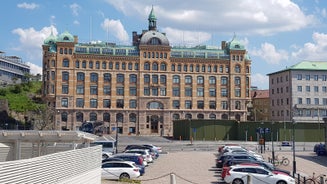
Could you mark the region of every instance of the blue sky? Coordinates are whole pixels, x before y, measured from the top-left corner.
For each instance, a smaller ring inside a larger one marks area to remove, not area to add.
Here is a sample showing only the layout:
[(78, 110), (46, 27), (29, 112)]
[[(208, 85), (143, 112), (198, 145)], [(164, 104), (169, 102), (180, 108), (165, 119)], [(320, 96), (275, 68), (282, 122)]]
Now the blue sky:
[(186, 0), (182, 1), (170, 0), (87, 0), (73, 1), (69, 0), (55, 1), (42, 0), (28, 1), (7, 0), (2, 2), (0, 8), (1, 15), (0, 28), (0, 50), (6, 52), (7, 56), (15, 55), (20, 57), (31, 66), (32, 74), (42, 73), (41, 67), (42, 59), (42, 44), (44, 39), (49, 36), (52, 30), (55, 35), (67, 31), (78, 36), (80, 42), (99, 41), (107, 41), (130, 46), (132, 37), (132, 31), (140, 32), (148, 27), (147, 17), (153, 4), (157, 19), (157, 25), (160, 32), (165, 32), (171, 45), (178, 45), (191, 46), (203, 44), (208, 45), (220, 46), (221, 40), (230, 41), (235, 33), (238, 39), (245, 45), (249, 55), (252, 59), (252, 85), (262, 89), (268, 89), (268, 79), (267, 74), (283, 69), (304, 60), (315, 61), (327, 61), (327, 0), (234, 0), (230, 1), (220, 0)]

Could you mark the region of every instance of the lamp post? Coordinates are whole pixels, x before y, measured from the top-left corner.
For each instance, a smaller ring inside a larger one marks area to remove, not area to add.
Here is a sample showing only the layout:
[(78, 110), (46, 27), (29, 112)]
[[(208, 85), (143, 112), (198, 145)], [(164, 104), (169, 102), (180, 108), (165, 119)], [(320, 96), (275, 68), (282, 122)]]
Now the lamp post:
[(272, 148), (272, 159), (273, 163), (275, 159), (274, 144), (273, 130), (273, 128), (274, 122), (272, 121), (271, 125), (272, 124), (271, 130), (271, 134)]
[(293, 117), (292, 122), (292, 142), (293, 158), (293, 177), (295, 177), (296, 170), (296, 166), (295, 153), (295, 126), (296, 122)]
[(116, 155), (118, 152), (118, 122), (116, 119), (116, 144), (115, 142), (116, 146)]

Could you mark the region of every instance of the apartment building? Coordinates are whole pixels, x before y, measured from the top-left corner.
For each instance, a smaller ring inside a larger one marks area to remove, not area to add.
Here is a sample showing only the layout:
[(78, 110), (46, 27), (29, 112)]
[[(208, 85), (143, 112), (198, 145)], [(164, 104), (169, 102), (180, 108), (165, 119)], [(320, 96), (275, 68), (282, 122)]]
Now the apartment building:
[(244, 46), (235, 37), (230, 41), (221, 41), (221, 48), (209, 46), (181, 47), (171, 46), (165, 33), (157, 31), (157, 19), (152, 8), (148, 18), (148, 29), (138, 33), (134, 30), (132, 44), (129, 46), (103, 42), (91, 43), (79, 43), (78, 38), (66, 31), (58, 36), (51, 35), (43, 43), (43, 96), (47, 101), (50, 108), (54, 108), (54, 122), (57, 129), (66, 128), (72, 130), (78, 129), (84, 121), (101, 121), (109, 134), (113, 133), (149, 135), (172, 135), (172, 126), (173, 120), (182, 119), (231, 119), (241, 121), (245, 121), (247, 117), (247, 103), (251, 100), (250, 91), (251, 61)]
[(269, 93), (271, 104), (271, 121), (290, 121), (294, 120), (298, 122), (318, 123), (318, 122), (322, 123), (322, 117), (327, 116), (327, 62), (303, 61), (288, 68), (268, 74), (269, 78), (269, 87), (270, 93)]

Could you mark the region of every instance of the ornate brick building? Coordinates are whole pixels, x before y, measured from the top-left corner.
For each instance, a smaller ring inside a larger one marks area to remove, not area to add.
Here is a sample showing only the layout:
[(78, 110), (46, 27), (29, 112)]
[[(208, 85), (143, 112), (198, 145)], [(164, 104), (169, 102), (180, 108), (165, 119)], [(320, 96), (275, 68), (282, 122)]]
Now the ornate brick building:
[(222, 41), (220, 49), (206, 46), (198, 46), (190, 48), (170, 46), (169, 41), (164, 33), (157, 31), (157, 20), (152, 8), (148, 18), (149, 28), (141, 33), (133, 32), (133, 46), (124, 46), (111, 43), (79, 43), (77, 36), (73, 36), (66, 31), (57, 37), (52, 35), (44, 41), (43, 50), (43, 94), (50, 107), (55, 109), (55, 121), (57, 129), (64, 128), (74, 130), (79, 127), (83, 121), (102, 121), (109, 133), (117, 131), (123, 134), (160, 135), (172, 135), (172, 120), (177, 119), (234, 119), (245, 122), (247, 115), (247, 104), (250, 100), (250, 72), (251, 62), (243, 45), (234, 37), (230, 42)]

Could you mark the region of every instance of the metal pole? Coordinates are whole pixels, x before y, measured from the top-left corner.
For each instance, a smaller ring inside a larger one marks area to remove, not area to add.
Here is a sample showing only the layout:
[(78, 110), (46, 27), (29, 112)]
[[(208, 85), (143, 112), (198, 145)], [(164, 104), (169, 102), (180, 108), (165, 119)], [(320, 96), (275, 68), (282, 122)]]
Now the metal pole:
[(118, 152), (118, 122), (116, 119), (116, 155)]
[(293, 133), (292, 137), (293, 141), (292, 139), (293, 143), (292, 145), (293, 151), (293, 177), (295, 177), (296, 170), (296, 166), (295, 153), (295, 123), (296, 123), (294, 119), (293, 118), (292, 127), (293, 130), (292, 135)]
[(273, 131), (273, 126), (274, 122), (272, 122), (271, 134), (272, 148), (272, 158), (273, 164), (275, 159), (274, 145)]

